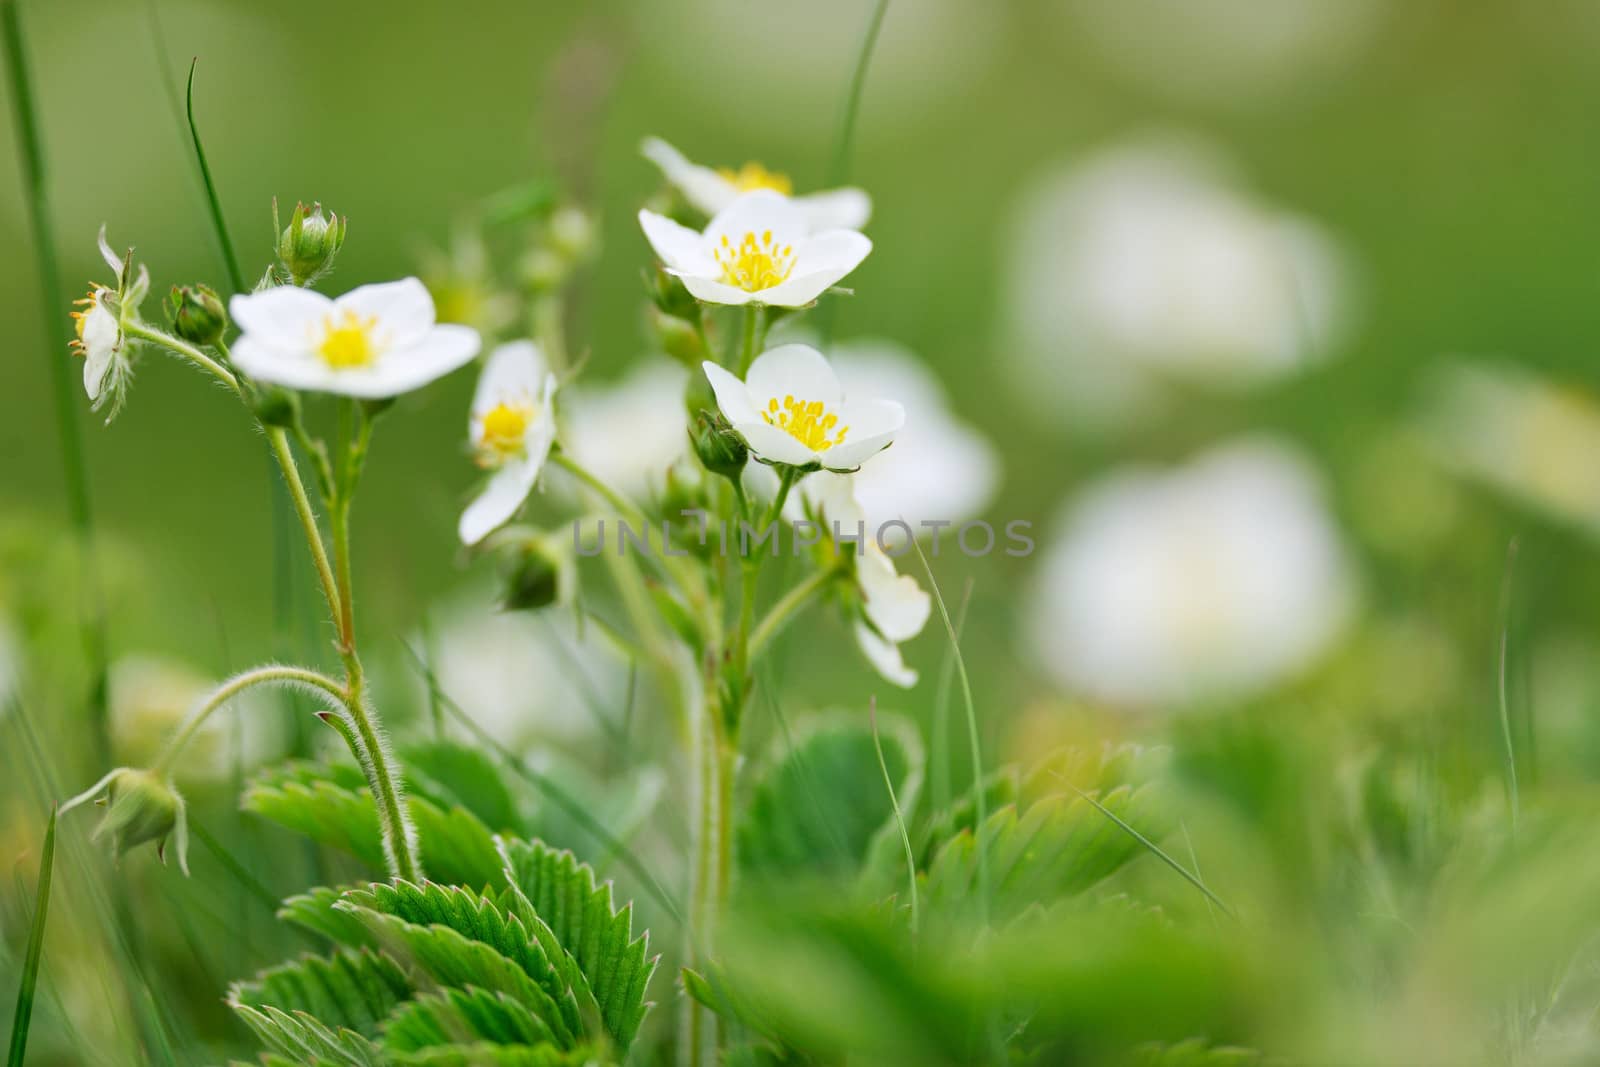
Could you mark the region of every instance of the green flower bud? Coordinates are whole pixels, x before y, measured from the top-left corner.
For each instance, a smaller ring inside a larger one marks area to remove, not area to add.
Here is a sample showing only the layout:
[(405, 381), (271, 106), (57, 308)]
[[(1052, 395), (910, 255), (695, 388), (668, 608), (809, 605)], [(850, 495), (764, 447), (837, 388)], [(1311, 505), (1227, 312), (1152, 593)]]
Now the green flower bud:
[(721, 415), (701, 409), (690, 433), (695, 452), (703, 466), (712, 473), (731, 479), (738, 478), (746, 465), (749, 453), (745, 441)]
[(295, 393), (281, 386), (251, 381), (247, 386), (247, 398), (253, 412), (262, 426), (284, 428), (292, 427), (299, 416), (298, 398)]
[(533, 537), (520, 542), (509, 556), (509, 562), (503, 573), (502, 609), (510, 611), (534, 611), (571, 600), (571, 584), (575, 577), (573, 561), (549, 540), (541, 537)]
[(187, 877), (187, 823), (185, 802), (169, 779), (165, 779), (153, 771), (123, 768), (104, 779), (106, 812), (93, 834), (96, 840), (109, 839), (114, 853), (120, 857), (130, 849), (148, 841), (155, 841), (158, 855), (164, 864), (166, 845), (169, 839), (174, 839), (180, 868)]
[(226, 309), (217, 294), (208, 286), (198, 284), (191, 286), (174, 286), (169, 293), (169, 316), (174, 333), (183, 340), (199, 345), (214, 345), (221, 340), (228, 324)]
[(702, 362), (710, 357), (700, 334), (690, 322), (667, 315), (656, 308), (650, 308), (647, 312), (654, 335), (662, 351), (681, 364), (697, 372)]
[(297, 203), (289, 224), (282, 232), (278, 244), (279, 257), (295, 285), (304, 286), (329, 271), (346, 235), (347, 221), (332, 213), (324, 214), (319, 202), (308, 209), (303, 203)]
[(702, 313), (699, 303), (688, 291), (680, 279), (658, 267), (653, 273), (646, 276), (646, 286), (653, 304), (665, 315), (692, 323)]

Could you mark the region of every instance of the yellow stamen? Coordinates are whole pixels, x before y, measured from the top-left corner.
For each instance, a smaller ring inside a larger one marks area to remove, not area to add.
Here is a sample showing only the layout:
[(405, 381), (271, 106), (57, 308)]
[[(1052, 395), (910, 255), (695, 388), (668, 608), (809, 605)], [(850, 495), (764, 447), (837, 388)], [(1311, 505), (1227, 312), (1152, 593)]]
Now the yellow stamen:
[(317, 352), (329, 366), (339, 370), (369, 366), (378, 356), (379, 347), (372, 334), (377, 321), (374, 317), (363, 318), (347, 308), (339, 317), (329, 316), (323, 323), (324, 333)]
[(741, 192), (747, 192), (758, 189), (770, 189), (787, 196), (792, 194), (793, 188), (791, 179), (783, 173), (770, 171), (758, 162), (751, 161), (746, 163), (736, 171), (729, 168), (718, 168), (719, 175), (734, 185)]
[(791, 245), (774, 245), (772, 230), (766, 230), (759, 237), (753, 232), (747, 232), (737, 246), (733, 245), (726, 234), (721, 237), (720, 245), (712, 251), (722, 273), (720, 279), (724, 283), (749, 292), (759, 292), (776, 286), (788, 278), (795, 267), (795, 257)]
[(526, 431), (534, 415), (532, 408), (499, 403), (482, 417), (478, 444), (481, 462), (490, 467), (513, 455), (523, 452)]
[(783, 430), (813, 452), (824, 452), (845, 441), (849, 429), (847, 425), (838, 425), (838, 415), (828, 411), (821, 401), (798, 400), (792, 395), (786, 395), (781, 402), (775, 397), (768, 400), (767, 409), (762, 414), (766, 422)]

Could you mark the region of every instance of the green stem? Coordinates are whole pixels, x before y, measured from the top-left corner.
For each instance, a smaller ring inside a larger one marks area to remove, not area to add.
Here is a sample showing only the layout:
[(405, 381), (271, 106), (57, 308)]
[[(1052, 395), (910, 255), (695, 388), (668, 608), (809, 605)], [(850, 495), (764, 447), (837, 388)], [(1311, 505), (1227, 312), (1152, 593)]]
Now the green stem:
[(318, 689), (342, 705), (346, 702), (346, 690), (336, 681), (316, 671), (292, 666), (269, 665), (240, 673), (225, 681), (210, 693), (188, 716), (162, 752), (153, 769), (158, 775), (169, 775), (175, 761), (210, 715), (244, 690), (263, 684), (277, 684), (298, 685)]
[(294, 459), (285, 431), (280, 427), (267, 428), (267, 438), (281, 470), (315, 565), (331, 618), (337, 623), (342, 617), (340, 595), (310, 500)]
[(234, 374), (196, 346), (139, 321), (125, 322), (121, 326), (126, 335), (156, 344), (186, 359), (214, 376), (231, 391), (237, 395), (241, 392), (238, 380)]
[(813, 596), (819, 593), (840, 573), (836, 567), (820, 569), (788, 591), (770, 610), (756, 627), (750, 638), (749, 656), (752, 661), (757, 658), (793, 616), (805, 607)]
[(111, 759), (106, 697), (108, 645), (104, 597), (94, 545), (94, 527), (87, 465), (79, 429), (76, 392), (67, 351), (63, 296), (47, 190), (45, 157), (34, 105), (29, 67), (16, 0), (0, 0), (0, 29), (10, 81), (19, 157), (22, 163), (22, 181), (34, 244), (34, 255), (42, 312), (49, 342), (46, 352), (56, 413), (57, 434), (71, 523), (76, 537), (82, 580), (81, 637), (92, 680), (89, 690), (88, 712), (98, 757), (102, 765)]
[[(714, 671), (706, 679), (707, 690), (693, 749), (696, 767), (696, 814), (687, 954), (701, 968), (714, 956), (713, 936), (716, 923), (727, 903), (733, 859), (731, 829), (736, 742), (723, 725), (725, 717), (718, 707)], [(698, 1067), (711, 1067), (719, 1062), (719, 1053), (726, 1037), (722, 1021), (692, 998), (685, 998), (685, 1029), (688, 1035), (688, 1061)]]
[(764, 308), (751, 304), (745, 306), (743, 313), (744, 318), (740, 358), (736, 375), (742, 380), (746, 375), (756, 355), (757, 335), (765, 316)]

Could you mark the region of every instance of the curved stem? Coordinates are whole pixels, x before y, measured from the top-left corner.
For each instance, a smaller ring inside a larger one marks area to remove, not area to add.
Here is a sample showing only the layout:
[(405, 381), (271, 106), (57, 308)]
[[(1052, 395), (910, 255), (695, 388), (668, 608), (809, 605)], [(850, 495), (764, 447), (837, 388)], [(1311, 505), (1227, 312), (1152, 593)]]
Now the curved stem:
[(749, 657), (755, 659), (790, 619), (794, 615), (804, 608), (810, 599), (828, 585), (839, 573), (838, 569), (832, 567), (819, 570), (787, 592), (772, 608), (756, 627), (750, 638)]
[(237, 377), (230, 371), (197, 347), (169, 334), (140, 322), (124, 322), (122, 328), (125, 334), (164, 347), (210, 373), (237, 395), (241, 392)]
[(282, 472), (308, 545), (331, 616), (336, 622), (342, 617), (340, 595), (310, 500), (302, 480), (285, 432), (282, 428), (272, 427), (266, 430), (267, 438)]
[(210, 693), (188, 716), (163, 751), (153, 769), (161, 776), (169, 773), (175, 760), (210, 715), (242, 691), (260, 684), (278, 684), (297, 685), (317, 689), (343, 705), (346, 699), (345, 689), (334, 680), (313, 670), (291, 666), (269, 665), (240, 673), (225, 681)]

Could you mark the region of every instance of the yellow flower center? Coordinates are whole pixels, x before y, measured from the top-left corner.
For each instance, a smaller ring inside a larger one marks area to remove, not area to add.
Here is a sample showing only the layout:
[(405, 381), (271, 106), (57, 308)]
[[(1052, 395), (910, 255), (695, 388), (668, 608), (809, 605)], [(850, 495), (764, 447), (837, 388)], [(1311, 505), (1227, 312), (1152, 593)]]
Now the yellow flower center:
[(794, 269), (795, 257), (791, 245), (775, 245), (771, 230), (766, 230), (759, 237), (753, 232), (747, 232), (739, 244), (734, 245), (725, 233), (713, 253), (722, 273), (720, 279), (724, 283), (749, 292), (759, 292), (776, 286), (788, 278)]
[(785, 174), (768, 170), (758, 162), (751, 161), (746, 163), (736, 171), (730, 168), (718, 168), (719, 175), (731, 183), (741, 192), (747, 192), (759, 189), (770, 189), (787, 196), (792, 194), (793, 188), (791, 179)]
[(73, 320), (76, 338), (69, 346), (75, 355), (85, 356), (84, 340), (85, 326), (87, 317), (98, 305), (100, 294), (100, 287), (92, 287), (86, 296), (74, 302), (74, 306), (84, 309), (68, 312)]
[(489, 464), (519, 453), (523, 450), (526, 431), (534, 413), (528, 408), (499, 403), (482, 417), (479, 444), (482, 460)]
[(769, 399), (766, 412), (761, 413), (766, 422), (783, 430), (813, 452), (823, 452), (845, 441), (849, 427), (838, 425), (838, 415), (828, 411), (821, 401), (798, 400), (792, 395), (786, 395), (781, 402), (776, 398)]
[(323, 321), (324, 333), (317, 352), (329, 366), (336, 369), (347, 369), (368, 366), (377, 358), (379, 348), (372, 335), (377, 320), (372, 317), (363, 318), (347, 308), (337, 317), (331, 315)]

